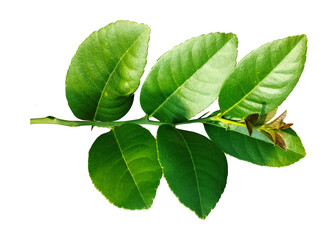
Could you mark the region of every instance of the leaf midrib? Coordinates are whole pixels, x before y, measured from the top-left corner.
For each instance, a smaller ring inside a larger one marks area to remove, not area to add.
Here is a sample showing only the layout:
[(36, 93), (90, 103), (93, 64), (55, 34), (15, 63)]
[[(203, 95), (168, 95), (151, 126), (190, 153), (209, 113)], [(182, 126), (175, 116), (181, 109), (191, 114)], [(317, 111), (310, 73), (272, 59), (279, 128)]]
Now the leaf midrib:
[(230, 111), (235, 107), (238, 105), (250, 95), (254, 90), (260, 86), (263, 81), (268, 78), (269, 75), (273, 73), (276, 68), (285, 60), (288, 56), (299, 44), (303, 39), (303, 37), (301, 37), (301, 38), (297, 43), (283, 58), (266, 76), (253, 88), (247, 93), (236, 103), (228, 109), (221, 114), (221, 116), (223, 116)]
[(99, 110), (99, 107), (101, 100), (103, 97), (105, 90), (109, 83), (112, 78), (112, 77), (116, 70), (119, 65), (123, 59), (129, 51), (142, 36), (145, 32), (146, 34), (146, 30), (144, 30), (139, 36), (131, 45), (120, 58), (112, 71), (109, 76), (106, 82), (102, 91), (101, 92), (97, 105), (93, 119), (94, 122), (96, 120), (96, 116)]
[(193, 76), (201, 70), (210, 60), (214, 57), (233, 39), (234, 35), (231, 35), (230, 33), (230, 38), (221, 48), (216, 51), (216, 53), (211, 56), (207, 61), (203, 63), (203, 65), (199, 68), (187, 79), (177, 88), (175, 89), (173, 93), (171, 93), (156, 109), (148, 116), (151, 117), (167, 102), (168, 102), (171, 97), (175, 95), (176, 92), (184, 86), (184, 84), (185, 84), (191, 80)]
[(116, 134), (115, 129), (112, 129), (112, 131), (116, 140), (116, 142), (118, 146), (120, 152), (122, 156), (122, 160), (123, 159), (126, 166), (128, 170), (128, 172), (129, 172), (136, 187), (144, 203), (146, 208), (149, 208), (149, 206), (147, 205), (145, 200), (143, 196), (135, 179), (133, 174), (130, 169), (127, 162), (122, 150), (122, 149)]
[(200, 190), (196, 168), (192, 154), (188, 144), (183, 136), (179, 130), (177, 130), (177, 131), (181, 137), (186, 146), (187, 149), (192, 163), (195, 177), (197, 188), (199, 199), (200, 206), (201, 210), (202, 217), (204, 217), (204, 211), (202, 201)]

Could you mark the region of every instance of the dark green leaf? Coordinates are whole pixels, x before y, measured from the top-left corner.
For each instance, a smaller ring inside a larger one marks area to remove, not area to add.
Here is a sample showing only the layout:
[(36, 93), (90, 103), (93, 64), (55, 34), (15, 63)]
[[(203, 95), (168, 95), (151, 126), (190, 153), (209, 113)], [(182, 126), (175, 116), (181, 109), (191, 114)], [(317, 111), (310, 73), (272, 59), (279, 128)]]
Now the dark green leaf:
[(181, 202), (193, 211), (201, 218), (205, 218), (215, 206), (224, 190), (226, 184), (227, 174), (227, 164), (225, 156), (221, 150), (211, 141), (205, 137), (196, 133), (177, 129), (168, 125), (164, 125), (159, 127), (157, 135), (157, 142), (159, 158), (166, 179), (171, 189)]
[(139, 86), (146, 62), (150, 29), (145, 25), (127, 21), (118, 21), (107, 26), (91, 34), (79, 47), (71, 62), (66, 79), (66, 96), (70, 107), (75, 116), (81, 119), (88, 120), (112, 121), (122, 117), (127, 113), (131, 106), (133, 101), (133, 94)]
[(155, 139), (149, 131), (138, 125), (132, 124), (125, 124), (111, 130), (111, 131), (100, 136), (93, 144), (89, 152), (89, 173), (93, 183), (98, 190), (112, 203), (117, 206), (128, 209), (147, 209), (151, 206), (162, 175), (161, 169), (157, 159), (156, 146)]
[(222, 114), (233, 117), (243, 118), (250, 114), (257, 113), (262, 114), (266, 113), (280, 105), (287, 97), (296, 85), (303, 70), (306, 57), (307, 43), (307, 39), (305, 35), (299, 35), (271, 42), (264, 45), (247, 55), (238, 65), (233, 72), (224, 83), (219, 96), (219, 103)]
[(306, 155), (305, 151), (300, 139), (294, 131), (290, 128), (283, 130), (285, 144), (287, 145), (287, 151), (285, 151), (278, 146), (275, 146), (271, 140), (273, 137), (269, 134), (269, 139), (260, 132), (255, 130), (250, 138), (247, 128), (233, 125), (228, 129), (205, 124), (205, 129), (209, 137), (226, 153), (237, 158), (256, 164), (265, 166), (278, 167), (286, 166), (298, 161)]
[(165, 122), (177, 122), (189, 119), (205, 109), (217, 98), (221, 87), (225, 79), (233, 69), (236, 63), (237, 49), (238, 40), (234, 34), (216, 33), (210, 33), (189, 40), (177, 46), (170, 50), (161, 57), (154, 66), (147, 77), (143, 85), (140, 98), (142, 108), (147, 114)]

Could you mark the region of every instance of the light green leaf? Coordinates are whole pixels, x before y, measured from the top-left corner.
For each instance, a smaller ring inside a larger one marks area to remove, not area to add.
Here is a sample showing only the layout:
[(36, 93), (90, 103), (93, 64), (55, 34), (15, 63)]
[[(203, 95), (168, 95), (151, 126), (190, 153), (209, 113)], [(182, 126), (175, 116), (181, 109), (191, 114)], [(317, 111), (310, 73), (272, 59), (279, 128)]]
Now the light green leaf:
[(196, 133), (177, 129), (169, 125), (163, 125), (159, 127), (157, 135), (157, 143), (159, 158), (163, 171), (165, 177), (171, 189), (181, 202), (197, 214), (200, 218), (204, 219), (210, 212), (214, 208), (225, 188), (228, 170), (225, 156), (221, 150), (211, 141), (205, 137)]
[(233, 117), (242, 118), (254, 113), (264, 114), (277, 107), (284, 101), (296, 85), (303, 70), (306, 57), (307, 43), (307, 39), (305, 35), (299, 35), (271, 42), (264, 45), (247, 55), (237, 66), (233, 72), (224, 83), (219, 96), (219, 103), (222, 114)]
[(118, 207), (129, 209), (147, 209), (151, 206), (162, 175), (161, 168), (157, 160), (156, 145), (155, 139), (148, 130), (138, 125), (132, 124), (125, 124), (111, 130), (111, 131), (102, 135), (96, 139), (89, 152), (89, 173), (93, 183), (98, 190), (112, 203)]
[(217, 145), (221, 149), (226, 153), (239, 159), (263, 166), (278, 167), (286, 166), (296, 162), (305, 156), (305, 150), (300, 139), (294, 131), (290, 128), (283, 130), (283, 137), (287, 146), (287, 150), (286, 151), (275, 145), (270, 140), (257, 130), (253, 131), (252, 136), (250, 137), (246, 128), (244, 127), (232, 125), (227, 129), (211, 125), (205, 124), (205, 129), (208, 135)]
[(165, 122), (177, 122), (189, 119), (202, 111), (212, 103), (218, 96), (221, 87), (225, 79), (232, 71), (236, 63), (238, 41), (236, 36), (231, 33), (227, 34), (223, 33), (211, 33), (190, 39), (168, 51), (159, 59), (150, 72), (145, 81), (142, 88), (140, 98), (142, 108), (150, 117), (154, 117)]
[(140, 78), (143, 74), (147, 56), (150, 30), (147, 25), (126, 21), (117, 21), (91, 34), (79, 47), (71, 62), (66, 79), (66, 95), (69, 106), (76, 117), (85, 120), (111, 121), (116, 120), (122, 117), (127, 113), (131, 106), (133, 101), (133, 94), (137, 89), (140, 83)]

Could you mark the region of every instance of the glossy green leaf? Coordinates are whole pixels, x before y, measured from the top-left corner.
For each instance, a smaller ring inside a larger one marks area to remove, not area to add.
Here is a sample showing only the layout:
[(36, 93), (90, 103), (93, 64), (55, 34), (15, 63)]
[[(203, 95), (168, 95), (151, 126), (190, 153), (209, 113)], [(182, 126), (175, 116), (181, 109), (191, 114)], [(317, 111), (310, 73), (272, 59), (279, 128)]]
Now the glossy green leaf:
[(244, 127), (232, 125), (227, 129), (211, 125), (205, 124), (205, 129), (208, 135), (217, 145), (221, 149), (226, 153), (239, 159), (247, 161), (256, 164), (265, 166), (278, 167), (286, 166), (296, 162), (305, 156), (305, 150), (300, 139), (294, 131), (290, 128), (283, 130), (283, 137), (287, 146), (287, 150), (286, 151), (277, 146), (259, 131), (253, 131), (252, 136), (249, 136), (247, 129)]
[(156, 143), (154, 138), (149, 131), (139, 125), (131, 124), (125, 124), (111, 130), (111, 131), (102, 135), (96, 139), (89, 152), (89, 173), (93, 183), (98, 190), (112, 203), (118, 207), (129, 209), (147, 209), (151, 206), (162, 175), (161, 168), (157, 159)]
[(147, 25), (126, 21), (118, 21), (107, 26), (91, 34), (79, 47), (71, 62), (66, 79), (66, 95), (69, 106), (76, 117), (86, 120), (113, 121), (122, 117), (127, 113), (131, 106), (133, 101), (133, 94), (137, 89), (140, 83), (140, 77), (142, 76), (146, 62), (150, 29)]
[(202, 111), (212, 103), (218, 96), (221, 87), (225, 79), (231, 72), (236, 64), (237, 48), (238, 41), (236, 36), (231, 33), (227, 34), (223, 33), (212, 33), (193, 38), (175, 47), (167, 52), (159, 59), (150, 72), (143, 85), (140, 97), (141, 105), (143, 109), (147, 114), (165, 122), (177, 122), (189, 119)]
[(177, 129), (169, 125), (163, 125), (159, 127), (157, 135), (157, 143), (159, 158), (163, 171), (165, 177), (171, 189), (181, 202), (197, 214), (200, 218), (204, 219), (210, 212), (214, 208), (225, 188), (228, 170), (225, 156), (221, 150), (211, 141), (205, 137), (196, 133)]
[(296, 85), (303, 70), (306, 57), (307, 43), (307, 39), (305, 35), (299, 35), (271, 42), (264, 45), (247, 55), (237, 66), (233, 72), (224, 83), (219, 96), (219, 103), (221, 111), (224, 115), (234, 117), (243, 118), (250, 114), (257, 113), (261, 115), (270, 111), (280, 105), (287, 97)]

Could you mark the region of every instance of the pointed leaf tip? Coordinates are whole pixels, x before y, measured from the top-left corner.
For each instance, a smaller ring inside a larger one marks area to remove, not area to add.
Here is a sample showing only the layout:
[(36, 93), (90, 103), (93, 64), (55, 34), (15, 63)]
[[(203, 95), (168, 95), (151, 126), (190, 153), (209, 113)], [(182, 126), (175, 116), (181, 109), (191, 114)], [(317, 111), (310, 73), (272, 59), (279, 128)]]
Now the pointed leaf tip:
[(280, 128), (283, 122), (287, 115), (287, 111), (286, 109), (283, 113), (274, 120), (271, 123), (267, 124), (267, 126), (276, 128)]
[(251, 137), (253, 130), (253, 125), (249, 120), (245, 119), (245, 124), (249, 134)]
[(289, 128), (294, 124), (292, 123), (286, 123), (288, 124), (283, 124), (281, 127), (281, 129), (285, 129)]

